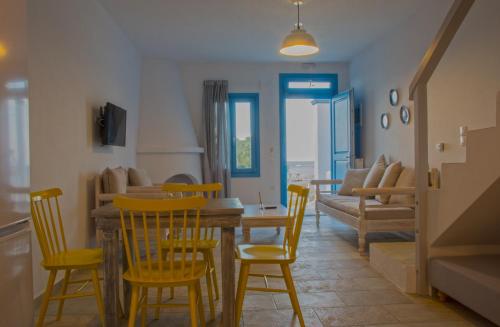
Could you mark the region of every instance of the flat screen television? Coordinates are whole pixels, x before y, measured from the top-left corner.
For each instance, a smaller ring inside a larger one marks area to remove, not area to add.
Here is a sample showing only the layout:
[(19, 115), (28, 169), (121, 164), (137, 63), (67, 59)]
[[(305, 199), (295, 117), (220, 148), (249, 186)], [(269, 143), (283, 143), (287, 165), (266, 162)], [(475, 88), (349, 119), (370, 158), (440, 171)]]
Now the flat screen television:
[(101, 109), (101, 140), (103, 145), (124, 146), (126, 145), (126, 110), (108, 102), (105, 107)]

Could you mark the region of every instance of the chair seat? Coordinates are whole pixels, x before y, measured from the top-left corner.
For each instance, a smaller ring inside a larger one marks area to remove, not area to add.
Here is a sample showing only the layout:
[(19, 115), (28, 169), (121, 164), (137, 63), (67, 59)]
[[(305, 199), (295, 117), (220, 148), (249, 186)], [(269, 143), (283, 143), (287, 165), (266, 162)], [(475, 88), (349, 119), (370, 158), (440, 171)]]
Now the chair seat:
[(103, 251), (99, 248), (94, 249), (84, 249), (70, 250), (66, 252), (62, 252), (58, 254), (51, 256), (47, 259), (42, 261), (41, 265), (48, 269), (67, 268), (75, 268), (93, 266), (100, 265), (103, 261)]
[(262, 245), (242, 244), (238, 245), (236, 253), (238, 259), (242, 261), (256, 262), (263, 263), (290, 263), (295, 261), (295, 257), (291, 257), (289, 252), (281, 245)]
[(182, 270), (181, 262), (179, 261), (174, 262), (173, 270), (170, 270), (168, 260), (163, 261), (163, 262), (163, 270), (160, 271), (158, 262), (153, 262), (151, 271), (148, 271), (148, 266), (146, 261), (141, 261), (142, 276), (133, 276), (130, 269), (122, 275), (124, 279), (134, 284), (153, 286), (168, 286), (168, 284), (174, 284), (187, 283), (198, 280), (205, 275), (208, 266), (204, 260), (197, 260), (194, 272), (192, 275), (191, 272), (192, 262), (186, 261), (184, 270)]
[[(197, 249), (200, 250), (208, 249), (212, 249), (216, 248), (219, 244), (219, 240), (199, 240), (197, 245)], [(183, 241), (181, 240), (174, 240), (174, 249), (178, 249), (183, 247)], [(190, 240), (188, 240), (186, 245), (186, 249), (188, 250), (193, 248), (193, 242)], [(162, 247), (164, 248), (168, 248), (170, 244), (168, 240), (163, 240), (162, 243)]]

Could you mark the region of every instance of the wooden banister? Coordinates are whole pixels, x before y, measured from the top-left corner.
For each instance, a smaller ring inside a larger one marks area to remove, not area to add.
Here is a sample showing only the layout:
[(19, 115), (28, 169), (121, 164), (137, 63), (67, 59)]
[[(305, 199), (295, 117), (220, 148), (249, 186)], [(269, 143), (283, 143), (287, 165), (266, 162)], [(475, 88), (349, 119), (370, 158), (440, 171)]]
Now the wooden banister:
[(409, 94), (410, 100), (414, 100), (414, 136), (415, 158), (416, 191), (415, 196), (415, 207), (416, 229), (415, 234), (416, 244), (417, 292), (424, 295), (428, 293), (427, 263), (428, 257), (427, 226), (428, 206), (427, 202), (428, 184), (428, 138), (427, 95), (427, 84), (473, 4), (476, 0), (455, 0), (432, 43), (426, 52), (422, 60), (415, 76), (410, 85)]
[(474, 2), (476, 0), (455, 0), (431, 45), (426, 52), (420, 64), (417, 72), (410, 85), (410, 100), (414, 100), (414, 94), (418, 84), (426, 85), (443, 56)]

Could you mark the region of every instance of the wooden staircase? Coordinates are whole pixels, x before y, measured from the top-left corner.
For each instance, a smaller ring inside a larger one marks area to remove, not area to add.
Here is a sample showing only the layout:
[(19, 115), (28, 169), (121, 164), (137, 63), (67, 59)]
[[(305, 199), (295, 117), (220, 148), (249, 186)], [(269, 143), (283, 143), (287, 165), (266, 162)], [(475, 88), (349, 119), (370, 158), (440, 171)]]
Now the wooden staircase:
[(428, 288), (427, 265), (428, 259), (428, 173), (429, 169), (428, 160), (428, 129), (427, 106), (427, 85), (436, 68), (475, 1), (473, 0), (455, 0), (437, 34), (432, 43), (426, 52), (420, 64), (417, 72), (410, 85), (410, 100), (414, 100), (414, 128), (415, 156), (416, 192), (416, 260), (417, 292), (421, 294), (428, 294)]
[(450, 163), (442, 165), (441, 176), (441, 189), (430, 189), (428, 185), (428, 136), (427, 105), (427, 83), (473, 4), (475, 0), (456, 0), (450, 10), (438, 34), (428, 50), (410, 87), (410, 99), (414, 100), (415, 118), (415, 158), (417, 183), (416, 208), (417, 229), (416, 234), (416, 257), (417, 291), (425, 295), (431, 287), (449, 295), (496, 323), (500, 324), (500, 262), (500, 151), (498, 146), (500, 139), (500, 92), (497, 93), (497, 110), (496, 127), (470, 131), (467, 136), (466, 160), (462, 163)]

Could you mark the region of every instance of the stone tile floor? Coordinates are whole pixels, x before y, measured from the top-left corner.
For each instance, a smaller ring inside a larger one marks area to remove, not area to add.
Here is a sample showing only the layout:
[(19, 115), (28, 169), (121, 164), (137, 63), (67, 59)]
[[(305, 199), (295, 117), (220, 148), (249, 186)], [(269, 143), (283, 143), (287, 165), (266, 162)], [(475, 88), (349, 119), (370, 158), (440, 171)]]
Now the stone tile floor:
[[(380, 327), (427, 326), (432, 327), (495, 326), (456, 302), (440, 303), (434, 299), (410, 295), (402, 293), (369, 266), (368, 257), (361, 257), (357, 251), (357, 235), (352, 229), (328, 217), (322, 217), (320, 227), (316, 227), (314, 216), (306, 216), (301, 237), (299, 259), (292, 267), (292, 271), (306, 325), (311, 327), (320, 326), (376, 326)], [(263, 327), (300, 326), (293, 313), (287, 294), (268, 294), (248, 292), (245, 299), (243, 318), (240, 325), (246, 327)], [(99, 325), (94, 297), (66, 301), (63, 318), (59, 322), (55, 321), (56, 302), (50, 305), (45, 322), (46, 326), (65, 326), (78, 327)], [(148, 317), (148, 326), (190, 326), (187, 308), (163, 309), (159, 320), (153, 320), (152, 311)], [(273, 243), (281, 241), (273, 229), (257, 229), (252, 231), (252, 241), (262, 243)], [(385, 241), (401, 241), (402, 237), (392, 234), (375, 234), (370, 237), (369, 242)], [(280, 273), (279, 267), (256, 266), (254, 272)], [(186, 302), (186, 290), (177, 289), (175, 301)], [(220, 322), (219, 315), (215, 321), (208, 322), (208, 301), (204, 298), (206, 309), (207, 326), (218, 326)], [(280, 279), (270, 281), (271, 287), (285, 287)], [(263, 286), (263, 280), (253, 279), (248, 284)], [(242, 238), (241, 231), (237, 230), (238, 240)], [(217, 311), (220, 312), (220, 303), (217, 303)]]

